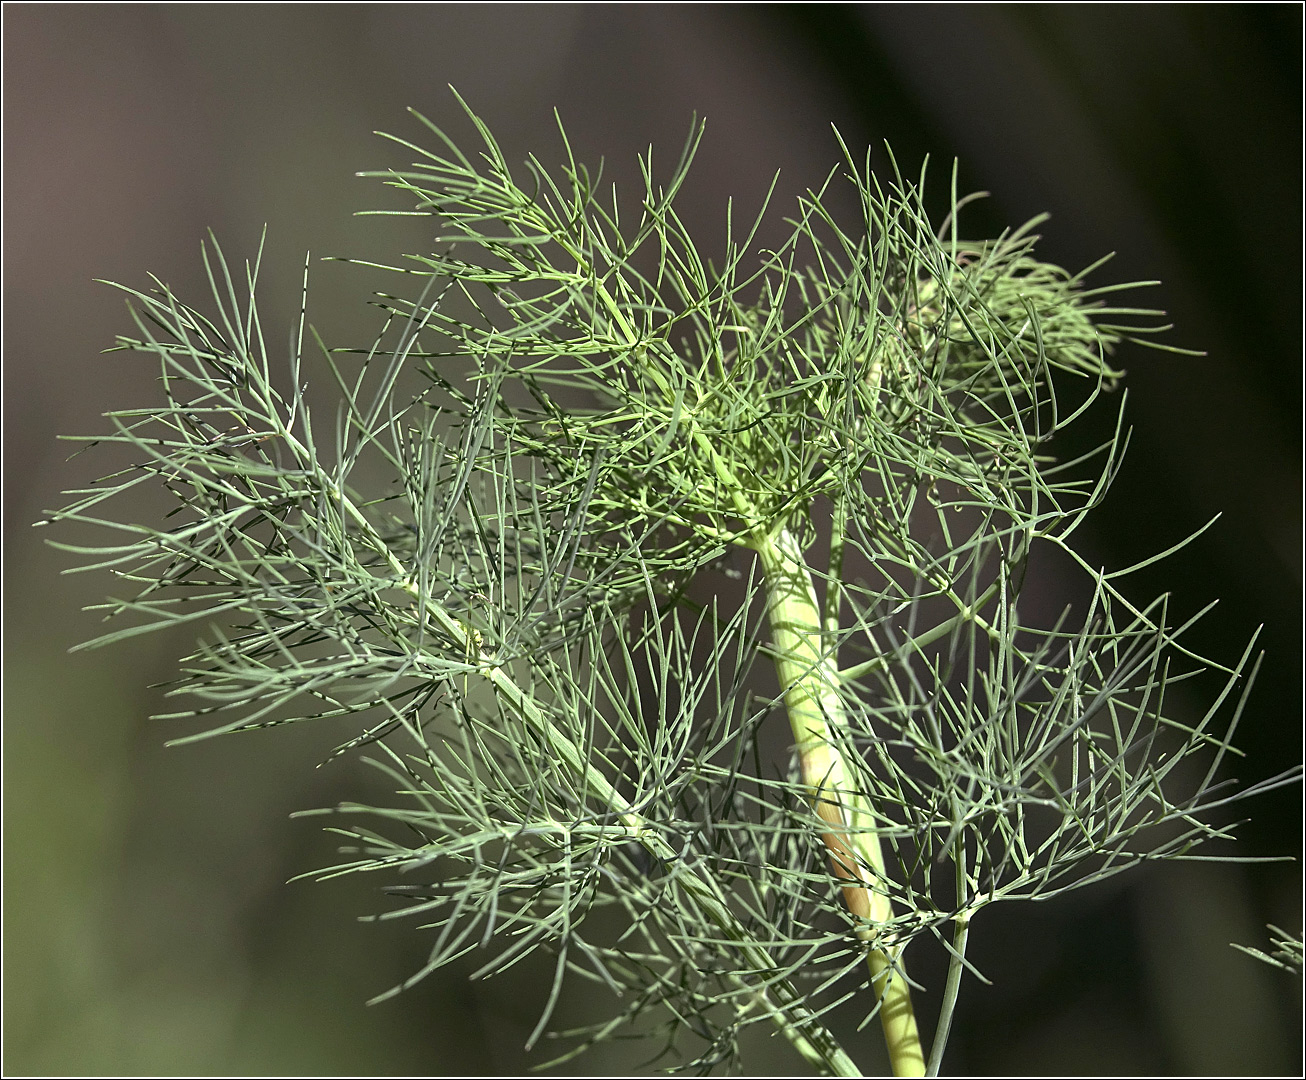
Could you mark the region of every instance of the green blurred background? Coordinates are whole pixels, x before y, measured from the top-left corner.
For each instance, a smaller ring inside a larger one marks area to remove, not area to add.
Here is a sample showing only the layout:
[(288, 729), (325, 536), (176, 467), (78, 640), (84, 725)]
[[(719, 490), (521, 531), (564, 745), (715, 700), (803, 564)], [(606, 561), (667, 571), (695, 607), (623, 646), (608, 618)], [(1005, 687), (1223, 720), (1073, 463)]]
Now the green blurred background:
[[(1231, 662), (1260, 622), (1268, 658), (1241, 730), (1240, 780), (1265, 778), (1301, 759), (1301, 46), (1301, 6), (339, 5), (6, 5), (4, 16), (5, 414), (4, 1073), (21, 1074), (516, 1074), (543, 991), (538, 968), (479, 984), (457, 967), (376, 1008), (362, 1003), (419, 965), (424, 942), (408, 925), (356, 922), (379, 905), (373, 881), (285, 884), (292, 875), (333, 861), (332, 840), (290, 812), (356, 796), (372, 781), (348, 766), (314, 770), (335, 734), (290, 728), (164, 750), (173, 729), (146, 719), (187, 640), (154, 635), (102, 653), (66, 655), (98, 625), (79, 609), (110, 590), (105, 576), (58, 576), (65, 560), (29, 524), (98, 469), (53, 436), (102, 431), (101, 411), (144, 403), (152, 391), (148, 366), (97, 354), (129, 325), (120, 297), (93, 277), (143, 286), (152, 270), (192, 303), (206, 295), (198, 244), (211, 226), (232, 256), (250, 256), (269, 222), (262, 311), (274, 339), (293, 323), (303, 252), (389, 257), (424, 244), (413, 220), (351, 218), (353, 209), (394, 203), (354, 172), (407, 160), (371, 130), (418, 136), (408, 105), (465, 134), (446, 84), (454, 83), (495, 131), (511, 158), (559, 159), (551, 109), (559, 108), (580, 156), (631, 182), (637, 153), (652, 142), (664, 161), (678, 151), (695, 110), (708, 118), (707, 140), (680, 207), (697, 234), (720, 238), (726, 197), (755, 207), (778, 166), (780, 210), (837, 160), (830, 121), (856, 146), (890, 144), (909, 173), (930, 153), (938, 195), (957, 156), (963, 189), (994, 192), (970, 217), (972, 236), (1051, 210), (1041, 255), (1076, 269), (1112, 249), (1121, 253), (1097, 280), (1162, 278), (1141, 300), (1170, 311), (1174, 343), (1209, 351), (1201, 360), (1135, 350), (1124, 354), (1134, 441), (1111, 500), (1081, 536), (1090, 561), (1119, 567), (1166, 547), (1222, 510), (1224, 517), (1185, 552), (1132, 580), (1140, 599), (1171, 588), (1181, 614), (1222, 599), (1193, 635), (1194, 645)], [(1274, 1074), (1300, 1072), (1301, 982), (1229, 949), (1229, 941), (1265, 945), (1265, 922), (1301, 929), (1299, 866), (1190, 863), (1135, 873), (1050, 904), (998, 907), (975, 924), (974, 959), (995, 984), (967, 983), (946, 1067), (954, 1075)], [(315, 260), (309, 314), (332, 343), (358, 343), (373, 328), (356, 270)], [(1295, 788), (1258, 801), (1231, 854), (1296, 854), (1301, 846), (1301, 796)], [(913, 964), (934, 992), (917, 997), (927, 1031), (936, 1009), (943, 960), (923, 947)], [(759, 1038), (751, 1064), (758, 1074), (801, 1070), (778, 1040)], [(619, 1043), (572, 1067), (622, 1073), (638, 1059)], [(876, 1031), (848, 1035), (853, 1056), (877, 1066)], [(1113, 420), (1107, 411), (1061, 449), (1086, 448)], [(566, 1006), (569, 1021), (602, 1004), (577, 995)]]

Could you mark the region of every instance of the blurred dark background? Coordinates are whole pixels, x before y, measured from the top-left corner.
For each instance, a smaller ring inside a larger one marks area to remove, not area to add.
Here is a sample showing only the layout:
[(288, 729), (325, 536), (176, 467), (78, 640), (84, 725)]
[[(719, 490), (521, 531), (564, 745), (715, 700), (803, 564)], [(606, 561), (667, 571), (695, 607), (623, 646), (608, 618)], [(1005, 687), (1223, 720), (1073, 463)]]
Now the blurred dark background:
[[(165, 750), (158, 690), (188, 641), (153, 635), (102, 653), (65, 654), (98, 626), (81, 608), (112, 588), (104, 575), (58, 576), (70, 557), (46, 548), (29, 524), (97, 469), (54, 435), (103, 431), (102, 411), (144, 403), (153, 389), (147, 365), (97, 355), (130, 325), (120, 297), (93, 277), (144, 287), (152, 270), (193, 304), (207, 295), (198, 244), (211, 226), (232, 257), (250, 257), (269, 223), (261, 306), (273, 339), (292, 325), (304, 252), (390, 257), (424, 243), (412, 220), (350, 217), (355, 208), (397, 204), (355, 171), (406, 162), (373, 128), (421, 139), (407, 105), (466, 135), (446, 84), (456, 85), (519, 162), (529, 150), (556, 164), (555, 105), (579, 154), (623, 181), (637, 178), (634, 155), (652, 143), (668, 165), (697, 111), (709, 120), (705, 145), (680, 207), (708, 246), (721, 234), (726, 197), (753, 208), (779, 166), (778, 212), (837, 161), (831, 121), (856, 148), (888, 142), (909, 175), (929, 153), (938, 197), (959, 157), (961, 189), (994, 192), (969, 215), (972, 237), (1050, 210), (1041, 256), (1075, 269), (1118, 250), (1096, 281), (1162, 279), (1136, 300), (1169, 311), (1172, 343), (1208, 352), (1198, 359), (1134, 349), (1123, 354), (1134, 440), (1113, 496), (1080, 535), (1089, 561), (1119, 568), (1168, 546), (1221, 511), (1219, 522), (1179, 555), (1130, 579), (1139, 600), (1170, 589), (1181, 614), (1221, 600), (1191, 636), (1194, 647), (1232, 663), (1260, 623), (1267, 658), (1243, 722), (1231, 775), (1253, 782), (1301, 760), (1302, 8), (1298, 5), (329, 5), (7, 5), (4, 9), (5, 438), (4, 1071), (8, 1074), (442, 1074), (519, 1072), (543, 990), (537, 972), (472, 984), (463, 965), (373, 1009), (362, 1002), (420, 965), (424, 941), (408, 925), (355, 922), (379, 905), (374, 882), (285, 883), (334, 857), (316, 821), (287, 821), (292, 810), (329, 805), (372, 782), (346, 767), (314, 770), (331, 736), (291, 728)], [(1301, 930), (1300, 865), (1161, 865), (1047, 904), (995, 907), (974, 925), (974, 959), (995, 985), (967, 980), (945, 1070), (956, 1075), (1299, 1074), (1301, 982), (1230, 949), (1229, 941), (1266, 946), (1265, 922)], [(314, 261), (309, 314), (332, 343), (358, 343), (374, 328), (353, 269)], [(1301, 794), (1294, 788), (1248, 804), (1233, 855), (1297, 855), (1301, 844)], [(927, 1033), (937, 1008), (942, 960), (923, 947), (913, 965), (931, 989), (917, 999)], [(750, 1066), (760, 1074), (801, 1069), (779, 1040), (759, 1037)], [(632, 1049), (618, 1043), (573, 1065), (599, 1074), (626, 1071)], [(1060, 449), (1067, 457), (1105, 435), (1114, 418), (1107, 408)], [(849, 1037), (853, 1054), (877, 1068), (875, 1029)], [(603, 1003), (579, 993), (567, 1006), (572, 1021)], [(1210, 685), (1188, 690), (1192, 710), (1214, 695)]]

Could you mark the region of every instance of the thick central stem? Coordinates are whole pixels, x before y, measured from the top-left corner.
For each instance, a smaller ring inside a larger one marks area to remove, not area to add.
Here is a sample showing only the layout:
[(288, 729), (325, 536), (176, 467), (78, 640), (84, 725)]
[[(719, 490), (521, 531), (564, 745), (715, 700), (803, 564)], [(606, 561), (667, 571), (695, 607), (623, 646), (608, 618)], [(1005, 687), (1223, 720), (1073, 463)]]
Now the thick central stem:
[(865, 829), (870, 823), (845, 761), (832, 735), (846, 725), (844, 707), (837, 691), (837, 668), (834, 656), (827, 655), (818, 604), (810, 574), (795, 535), (784, 529), (756, 543), (766, 584), (768, 617), (776, 655), (775, 662), (800, 760), (803, 780), (809, 786), (815, 811), (831, 827), (821, 834), (849, 911), (859, 920), (858, 937), (872, 946), (868, 956), (872, 985), (880, 1003), (880, 1016), (894, 1073), (898, 1076), (924, 1076), (925, 1064), (907, 983), (899, 959), (897, 972), (887, 952), (874, 946), (878, 926), (893, 918), (879, 838)]

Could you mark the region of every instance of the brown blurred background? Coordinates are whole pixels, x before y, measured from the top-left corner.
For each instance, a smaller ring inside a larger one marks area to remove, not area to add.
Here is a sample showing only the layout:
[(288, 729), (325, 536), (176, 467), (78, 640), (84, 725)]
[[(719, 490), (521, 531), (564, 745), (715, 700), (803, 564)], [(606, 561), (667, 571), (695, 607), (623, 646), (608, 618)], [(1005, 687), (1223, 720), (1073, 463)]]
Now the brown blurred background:
[[(708, 118), (707, 137), (681, 210), (709, 246), (721, 235), (725, 198), (753, 208), (779, 166), (778, 212), (837, 160), (830, 122), (855, 146), (891, 144), (909, 174), (929, 152), (939, 196), (955, 155), (963, 189), (994, 192), (970, 217), (971, 236), (1050, 210), (1041, 256), (1076, 269), (1112, 249), (1121, 254), (1096, 280), (1163, 279), (1138, 300), (1170, 311), (1174, 343), (1209, 351), (1201, 360), (1136, 350), (1124, 354), (1134, 441), (1112, 497), (1080, 535), (1090, 561), (1120, 567), (1170, 545), (1221, 510), (1224, 517), (1183, 553), (1131, 581), (1140, 600), (1171, 589), (1181, 615), (1222, 599), (1191, 637), (1195, 647), (1232, 662), (1259, 623), (1268, 659), (1242, 725), (1233, 775), (1251, 782), (1301, 759), (1301, 6), (1172, 6), (190, 5), (8, 5), (4, 8), (5, 440), (4, 1070), (6, 1074), (516, 1074), (543, 992), (536, 970), (477, 984), (458, 966), (373, 1009), (362, 1002), (420, 965), (424, 941), (409, 925), (355, 922), (380, 906), (375, 882), (285, 883), (334, 857), (331, 839), (288, 813), (358, 795), (371, 781), (349, 766), (314, 770), (332, 738), (292, 728), (164, 750), (175, 730), (146, 719), (187, 640), (154, 635), (101, 653), (65, 654), (98, 625), (82, 608), (112, 588), (104, 575), (58, 576), (70, 557), (46, 548), (29, 524), (97, 469), (54, 435), (103, 431), (102, 411), (149, 401), (148, 366), (97, 354), (130, 325), (120, 297), (93, 277), (144, 287), (152, 270), (192, 304), (207, 295), (198, 246), (210, 226), (233, 257), (249, 257), (269, 223), (261, 308), (273, 340), (292, 325), (304, 252), (385, 257), (422, 247), (420, 223), (349, 216), (357, 208), (397, 204), (355, 171), (406, 162), (373, 128), (421, 138), (407, 105), (465, 134), (446, 84), (456, 85), (518, 162), (530, 150), (559, 161), (551, 109), (559, 108), (579, 155), (627, 182), (649, 142), (664, 162), (678, 152), (695, 110)], [(974, 958), (995, 985), (967, 981), (945, 1070), (955, 1075), (1273, 1074), (1299, 1072), (1301, 982), (1229, 949), (1229, 941), (1265, 945), (1265, 922), (1301, 929), (1299, 866), (1190, 863), (1135, 873), (1049, 904), (997, 907), (975, 923)], [(359, 343), (373, 326), (354, 269), (314, 261), (309, 314), (332, 343)], [(1258, 801), (1230, 854), (1296, 854), (1301, 844), (1301, 795), (1293, 789)], [(918, 998), (926, 1031), (936, 1010), (943, 962), (923, 947), (914, 965), (932, 991)], [(750, 1063), (758, 1074), (801, 1070), (779, 1040), (760, 1038)], [(621, 1073), (640, 1060), (619, 1043), (571, 1067)], [(1114, 417), (1106, 410), (1060, 448), (1067, 457), (1103, 438)], [(855, 1056), (876, 1066), (875, 1029), (848, 1037)], [(565, 1008), (572, 1023), (603, 1003), (577, 993)]]

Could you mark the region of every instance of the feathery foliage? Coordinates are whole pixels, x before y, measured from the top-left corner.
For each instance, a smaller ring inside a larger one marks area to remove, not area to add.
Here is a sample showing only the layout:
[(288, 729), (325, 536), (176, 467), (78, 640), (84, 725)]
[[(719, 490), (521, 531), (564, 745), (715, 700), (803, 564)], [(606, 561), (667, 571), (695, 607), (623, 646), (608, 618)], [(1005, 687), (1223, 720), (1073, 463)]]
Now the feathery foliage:
[[(55, 518), (109, 529), (104, 546), (64, 546), (116, 575), (126, 593), (103, 606), (116, 626), (90, 645), (190, 622), (202, 637), (171, 690), (202, 728), (175, 741), (319, 718), (357, 716), (357, 732), (336, 753), (367, 750), (396, 789), (391, 805), (336, 807), (351, 855), (322, 876), (377, 871), (397, 903), (380, 917), (412, 919), (431, 938), (429, 960), (404, 986), (474, 949), (489, 976), (538, 951), (553, 957), (555, 982), (531, 1042), (543, 1035), (568, 979), (593, 979), (614, 991), (612, 1018), (562, 1036), (568, 1056), (603, 1038), (634, 1032), (662, 1039), (661, 1064), (697, 1073), (738, 1066), (741, 1031), (773, 1023), (820, 1072), (857, 1074), (823, 1019), (836, 1006), (881, 1014), (897, 1072), (939, 1071), (973, 916), (999, 900), (1042, 899), (1229, 835), (1219, 810), (1290, 776), (1235, 790), (1219, 779), (1259, 661), (1251, 644), (1231, 668), (1193, 656), (1162, 599), (1137, 607), (1116, 586), (1132, 570), (1096, 571), (1074, 552), (1072, 533), (1105, 495), (1125, 447), (1124, 429), (1087, 459), (1056, 464), (1047, 444), (1117, 381), (1107, 357), (1121, 341), (1148, 341), (1157, 312), (1109, 304), (1114, 291), (1035, 259), (1035, 220), (986, 242), (961, 237), (954, 180), (951, 215), (936, 229), (923, 212), (924, 176), (881, 183), (849, 149), (825, 186), (801, 199), (786, 243), (758, 255), (755, 227), (730, 231), (720, 266), (704, 260), (673, 208), (702, 131), (696, 128), (670, 178), (659, 185), (647, 159), (638, 211), (626, 215), (564, 145), (560, 171), (531, 158), (515, 177), (487, 128), (469, 111), (483, 145), (472, 160), (438, 129), (411, 169), (378, 173), (437, 224), (432, 251), (396, 268), (411, 294), (379, 297), (387, 322), (371, 349), (305, 355), (303, 314), (286, 367), (266, 345), (254, 297), (258, 260), (239, 282), (215, 245), (205, 255), (217, 307), (206, 316), (164, 286), (129, 293), (138, 332), (118, 344), (158, 364), (163, 404), (108, 415), (135, 464), (81, 492)], [(1021, 618), (1027, 565), (1042, 552), (1064, 554), (1092, 583), (1088, 609), (1036, 627)], [(929, 1062), (916, 1040), (901, 950), (916, 937), (937, 938), (953, 959)], [(1195, 722), (1167, 710), (1168, 687), (1211, 667), (1225, 673), (1223, 690)], [(168, 491), (175, 507), (159, 524), (119, 520), (114, 501), (140, 486)], [(327, 374), (341, 391), (337, 416), (314, 415), (302, 387)], [(838, 221), (827, 191), (842, 180), (855, 186), (860, 217)], [(775, 759), (763, 748), (787, 715), (794, 753)]]

